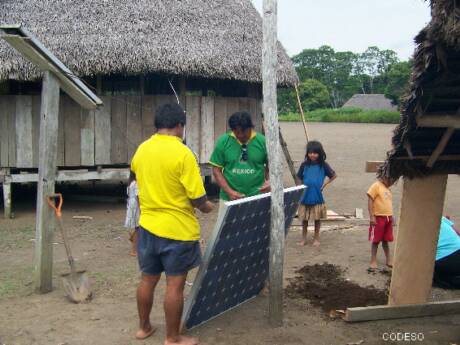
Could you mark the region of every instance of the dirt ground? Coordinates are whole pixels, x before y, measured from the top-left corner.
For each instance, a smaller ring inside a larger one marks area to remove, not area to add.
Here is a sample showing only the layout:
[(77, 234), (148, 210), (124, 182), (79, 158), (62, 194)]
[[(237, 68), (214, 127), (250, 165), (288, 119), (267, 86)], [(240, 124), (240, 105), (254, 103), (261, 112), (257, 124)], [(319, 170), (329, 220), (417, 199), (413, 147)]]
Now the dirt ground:
[[(128, 255), (129, 247), (126, 230), (122, 226), (124, 218), (124, 203), (67, 201), (64, 205), (64, 221), (69, 231), (78, 267), (87, 269), (92, 282), (95, 298), (91, 303), (82, 305), (69, 304), (64, 298), (58, 275), (68, 270), (60, 235), (55, 236), (54, 292), (39, 296), (33, 292), (34, 208), (33, 194), (23, 191), (14, 203), (15, 220), (0, 220), (0, 344), (13, 345), (65, 345), (96, 344), (101, 345), (162, 344), (164, 333), (164, 321), (162, 308), (163, 280), (158, 288), (151, 318), (159, 328), (155, 336), (145, 341), (133, 340), (137, 325), (137, 314), (135, 302), (135, 290), (139, 276), (136, 260)], [(347, 324), (340, 320), (331, 321), (324, 311), (302, 298), (285, 298), (285, 322), (283, 328), (271, 328), (267, 321), (268, 299), (262, 296), (192, 331), (193, 335), (199, 336), (202, 344), (260, 344), (277, 345), (286, 344), (343, 345), (365, 341), (361, 344), (387, 344), (381, 339), (385, 332), (410, 332), (423, 333), (423, 344), (454, 344), (460, 340), (460, 315), (352, 324)], [(366, 207), (365, 191), (374, 178), (372, 174), (363, 173), (365, 160), (382, 160), (389, 145), (392, 126), (353, 124), (310, 124), (310, 137), (319, 139), (324, 143), (330, 164), (340, 176), (326, 192), (325, 196), (330, 208), (339, 213)], [(291, 228), (286, 244), (285, 272), (286, 286), (297, 270), (307, 265), (330, 263), (343, 269), (345, 278), (362, 286), (372, 285), (383, 290), (389, 275), (380, 273), (368, 274), (369, 245), (367, 241), (367, 228), (364, 222), (346, 221), (347, 228), (334, 230), (333, 225), (343, 226), (343, 223), (324, 223), (321, 248), (313, 248), (310, 243), (302, 248), (295, 245), (300, 235), (300, 228), (295, 226)], [(301, 124), (283, 124), (282, 129), (293, 157), (299, 164), (304, 154), (303, 131)], [(446, 211), (460, 221), (459, 177), (450, 177)], [(209, 237), (215, 223), (216, 211), (200, 218), (204, 240)], [(433, 289), (432, 300), (459, 299), (460, 291)], [(394, 198), (395, 212), (399, 206), (401, 182), (395, 188)], [(72, 219), (74, 215), (91, 216), (91, 220)], [(285, 179), (286, 186), (293, 183), (287, 173)], [(194, 280), (192, 271), (188, 281)], [(382, 252), (379, 265), (383, 266)], [(123, 190), (115, 186), (112, 190)]]

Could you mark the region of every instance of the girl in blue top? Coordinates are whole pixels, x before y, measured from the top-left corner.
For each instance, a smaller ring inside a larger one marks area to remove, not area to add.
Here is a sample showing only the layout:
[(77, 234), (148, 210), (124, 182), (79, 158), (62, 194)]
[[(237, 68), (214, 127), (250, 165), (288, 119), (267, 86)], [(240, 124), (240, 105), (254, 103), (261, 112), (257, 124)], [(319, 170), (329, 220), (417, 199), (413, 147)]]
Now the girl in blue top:
[[(303, 247), (306, 243), (308, 224), (309, 221), (314, 221), (315, 229), (313, 246), (320, 246), (319, 235), (321, 224), (320, 220), (327, 217), (327, 210), (322, 192), (324, 188), (334, 180), (337, 176), (333, 169), (326, 163), (326, 154), (321, 143), (317, 141), (311, 141), (307, 144), (305, 160), (301, 165), (297, 174), (298, 180), (298, 184), (304, 184), (307, 188), (300, 205), (298, 212), (299, 219), (302, 221), (303, 228), (302, 235), (302, 240), (298, 243)], [(329, 179), (326, 181), (326, 176)]]

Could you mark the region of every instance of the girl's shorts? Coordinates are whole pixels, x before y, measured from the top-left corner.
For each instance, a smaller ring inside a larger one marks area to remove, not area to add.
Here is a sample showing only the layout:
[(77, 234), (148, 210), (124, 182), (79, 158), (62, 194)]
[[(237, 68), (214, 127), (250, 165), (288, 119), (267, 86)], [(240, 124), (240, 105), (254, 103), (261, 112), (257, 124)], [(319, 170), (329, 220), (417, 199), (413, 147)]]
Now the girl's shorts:
[(327, 218), (327, 209), (325, 204), (309, 205), (305, 205), (301, 204), (299, 207), (298, 212), (298, 216), (299, 220), (304, 221), (316, 221)]

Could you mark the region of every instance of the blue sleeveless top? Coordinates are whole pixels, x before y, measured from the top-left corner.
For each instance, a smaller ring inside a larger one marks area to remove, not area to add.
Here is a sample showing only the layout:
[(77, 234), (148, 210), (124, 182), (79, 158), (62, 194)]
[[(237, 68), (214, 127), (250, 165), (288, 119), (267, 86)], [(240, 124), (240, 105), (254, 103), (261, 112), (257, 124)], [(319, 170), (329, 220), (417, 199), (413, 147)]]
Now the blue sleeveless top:
[(304, 185), (308, 187), (301, 201), (302, 204), (307, 205), (312, 205), (323, 204), (324, 200), (323, 195), (321, 189), (324, 183), (326, 176), (332, 178), (335, 174), (331, 167), (326, 163), (322, 166), (319, 164), (307, 164), (305, 161), (301, 166), (297, 175), (303, 182)]

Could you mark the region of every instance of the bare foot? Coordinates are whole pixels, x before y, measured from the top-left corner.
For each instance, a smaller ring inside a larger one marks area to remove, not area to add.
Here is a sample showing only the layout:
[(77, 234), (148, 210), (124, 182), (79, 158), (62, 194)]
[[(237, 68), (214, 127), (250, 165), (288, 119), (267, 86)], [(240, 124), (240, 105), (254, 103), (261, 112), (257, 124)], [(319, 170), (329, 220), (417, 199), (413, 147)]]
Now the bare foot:
[(377, 269), (378, 267), (378, 266), (377, 262), (371, 262), (369, 268), (373, 269)]
[(145, 329), (139, 329), (135, 335), (136, 339), (141, 340), (143, 340), (149, 337), (155, 333), (156, 329), (156, 328), (150, 325), (149, 328)]
[(177, 341), (165, 339), (164, 345), (195, 345), (199, 344), (199, 343), (198, 339), (193, 337), (179, 336), (178, 339), (175, 340)]
[(313, 243), (314, 248), (315, 247), (319, 247), (320, 245), (320, 241), (316, 239), (315, 239)]
[(269, 290), (268, 286), (264, 286), (264, 287), (259, 294), (261, 296), (268, 297), (269, 295)]
[(306, 245), (306, 241), (305, 240), (301, 240), (303, 241), (297, 242), (297, 245), (301, 246), (305, 246)]
[(386, 265), (388, 268), (393, 268), (393, 264), (391, 262), (387, 262)]
[(133, 257), (137, 257), (137, 252), (135, 251), (130, 251), (129, 255)]

